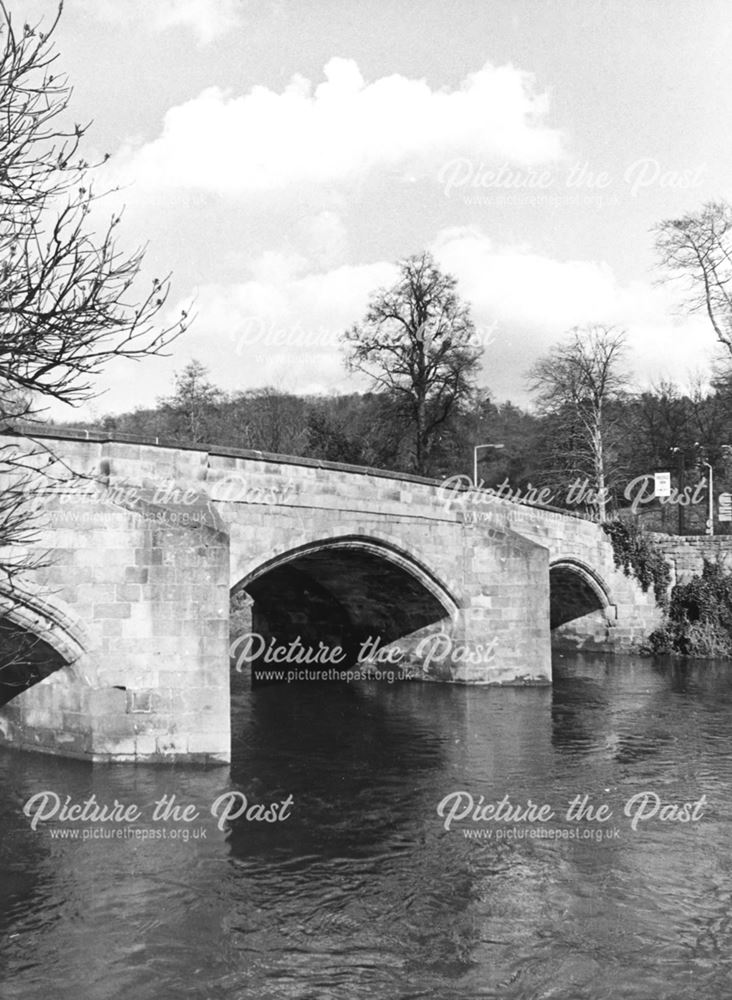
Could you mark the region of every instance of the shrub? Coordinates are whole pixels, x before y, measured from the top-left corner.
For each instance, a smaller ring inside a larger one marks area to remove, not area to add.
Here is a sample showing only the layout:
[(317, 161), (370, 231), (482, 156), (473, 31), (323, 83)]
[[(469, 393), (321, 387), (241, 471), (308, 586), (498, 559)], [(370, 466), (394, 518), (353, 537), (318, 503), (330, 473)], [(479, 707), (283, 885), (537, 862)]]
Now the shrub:
[(732, 657), (732, 576), (719, 564), (705, 560), (701, 575), (694, 576), (686, 583), (673, 588), (664, 624), (649, 637), (648, 645), (652, 653), (678, 653), (683, 655), (703, 657)]

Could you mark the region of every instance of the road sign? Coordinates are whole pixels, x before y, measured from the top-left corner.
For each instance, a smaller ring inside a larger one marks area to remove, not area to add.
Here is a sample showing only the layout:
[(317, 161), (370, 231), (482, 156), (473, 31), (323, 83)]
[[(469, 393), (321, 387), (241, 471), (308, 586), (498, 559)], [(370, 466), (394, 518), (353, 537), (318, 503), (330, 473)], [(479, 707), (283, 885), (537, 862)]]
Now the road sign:
[(654, 497), (669, 497), (671, 492), (671, 474), (668, 472), (658, 472), (654, 474)]
[(718, 518), (720, 522), (727, 521), (732, 521), (732, 494), (728, 493), (721, 493), (718, 497)]

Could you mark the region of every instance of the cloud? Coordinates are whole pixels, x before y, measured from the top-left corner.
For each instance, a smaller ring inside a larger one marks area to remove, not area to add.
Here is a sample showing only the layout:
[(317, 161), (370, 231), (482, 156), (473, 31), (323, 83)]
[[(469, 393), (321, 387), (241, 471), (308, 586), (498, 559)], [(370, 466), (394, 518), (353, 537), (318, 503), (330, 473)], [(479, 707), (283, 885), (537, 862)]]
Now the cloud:
[[(377, 288), (390, 285), (397, 276), (395, 264), (379, 262), (355, 266), (344, 265), (325, 271), (312, 270), (312, 264), (298, 254), (267, 252), (250, 265), (248, 279), (237, 283), (203, 285), (198, 291), (194, 311), (197, 318), (188, 331), (174, 345), (171, 357), (151, 359), (138, 366), (120, 362), (113, 364), (100, 382), (104, 394), (83, 412), (95, 419), (106, 413), (119, 412), (153, 404), (157, 398), (170, 393), (174, 373), (195, 357), (208, 366), (212, 380), (229, 392), (267, 386), (302, 394), (358, 391), (365, 386), (355, 384), (345, 371), (339, 336), (363, 315), (370, 295)], [(172, 307), (168, 318), (175, 319), (185, 301)], [(63, 407), (64, 412), (52, 411), (57, 420), (72, 419)]]
[[(460, 295), (468, 302), (485, 347), (483, 380), (499, 398), (528, 399), (523, 376), (529, 365), (574, 326), (602, 323), (628, 329), (630, 350), (628, 362), (639, 386), (665, 375), (683, 383), (700, 362), (700, 343), (706, 343), (711, 354), (715, 343), (700, 318), (682, 319), (675, 315), (669, 288), (638, 281), (623, 284), (604, 262), (553, 259), (523, 247), (498, 246), (479, 229), (448, 229), (439, 234), (431, 247), (442, 267), (457, 277)], [(398, 278), (396, 264), (386, 261), (321, 270), (303, 255), (270, 253), (262, 255), (251, 268), (248, 280), (233, 284), (209, 284), (200, 289), (197, 310), (199, 318), (191, 335), (190, 353), (208, 354), (223, 379), (238, 377), (247, 388), (274, 382), (293, 391), (350, 391), (360, 388), (344, 371), (339, 335), (364, 314), (370, 295), (380, 287), (388, 286)]]
[(352, 391), (343, 364), (339, 336), (363, 315), (370, 295), (375, 288), (390, 284), (397, 277), (394, 264), (379, 263), (356, 266), (342, 266), (326, 271), (306, 272), (304, 258), (271, 253), (265, 255), (252, 267), (250, 280), (228, 285), (209, 284), (200, 289), (196, 309), (198, 318), (185, 346), (192, 356), (204, 356), (212, 371), (227, 388), (239, 387), (246, 389), (270, 384), (295, 392)]
[(643, 387), (665, 376), (685, 385), (691, 373), (712, 356), (715, 346), (711, 333), (700, 317), (686, 317), (678, 315), (672, 289), (644, 281), (620, 282), (608, 263), (588, 260), (559, 260), (536, 253), (527, 247), (497, 246), (485, 233), (471, 228), (444, 230), (435, 240), (432, 249), (443, 267), (458, 278), (460, 292), (470, 303), (477, 326), (492, 333), (484, 361), (487, 382), (499, 397), (508, 395), (517, 400), (527, 399), (523, 375), (534, 359), (544, 353), (574, 326), (598, 323), (627, 329), (629, 345), (628, 361), (636, 384)]
[(154, 0), (154, 4), (146, 0), (83, 0), (85, 11), (98, 19), (116, 24), (126, 24), (143, 25), (155, 31), (164, 31), (174, 28), (183, 27), (192, 30), (201, 44), (208, 44), (238, 25), (242, 21), (243, 0)]
[(331, 269), (342, 262), (345, 257), (348, 243), (346, 228), (339, 214), (331, 210), (323, 210), (299, 222), (297, 234), (304, 245), (308, 255), (321, 270)]
[(259, 85), (239, 97), (210, 86), (193, 99), (166, 112), (161, 136), (142, 146), (127, 145), (115, 158), (115, 170), (143, 186), (206, 190), (232, 197), (279, 191), (295, 184), (329, 185), (361, 179), (376, 169), (434, 176), (445, 161), (460, 155), (526, 164), (556, 160), (561, 154), (561, 135), (544, 124), (548, 109), (547, 96), (536, 92), (533, 77), (511, 66), (496, 67), (488, 63), (453, 89), (433, 89), (425, 82), (395, 74), (367, 83), (353, 59), (331, 58), (324, 68), (324, 80), (316, 85), (296, 74), (280, 93)]
[[(627, 329), (629, 337), (629, 366), (638, 388), (668, 376), (683, 385), (714, 350), (714, 339), (701, 318), (682, 319), (675, 315), (670, 289), (638, 281), (622, 283), (606, 263), (583, 260), (559, 260), (537, 253), (529, 247), (499, 246), (479, 229), (447, 229), (437, 235), (431, 248), (442, 267), (457, 277), (459, 294), (467, 301), (485, 346), (482, 381), (497, 399), (529, 403), (524, 376), (530, 365), (573, 326), (604, 322)], [(378, 288), (390, 286), (398, 276), (396, 264), (385, 261), (324, 268), (302, 253), (270, 251), (254, 260), (244, 281), (207, 283), (198, 290), (195, 324), (176, 344), (173, 358), (137, 367), (134, 384), (117, 379), (112, 392), (99, 405), (100, 412), (125, 409), (152, 401), (171, 385), (173, 372), (195, 356), (207, 365), (215, 382), (231, 392), (270, 385), (299, 394), (362, 391), (366, 384), (345, 372), (339, 336), (363, 317), (369, 298)], [(329, 217), (323, 224), (326, 234), (341, 227)]]

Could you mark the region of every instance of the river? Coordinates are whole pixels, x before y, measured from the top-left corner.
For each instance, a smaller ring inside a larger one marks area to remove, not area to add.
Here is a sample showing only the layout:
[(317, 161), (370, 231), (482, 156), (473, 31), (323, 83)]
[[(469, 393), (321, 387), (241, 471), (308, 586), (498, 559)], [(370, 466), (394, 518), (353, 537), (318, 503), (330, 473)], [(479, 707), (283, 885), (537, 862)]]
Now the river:
[[(556, 654), (553, 688), (485, 689), (408, 682), (248, 687), (242, 679), (234, 695), (234, 759), (231, 768), (101, 766), (9, 751), (0, 753), (1, 985), (2, 1000), (185, 1000), (413, 998), (531, 1000), (554, 997), (564, 1000), (726, 998), (732, 984), (732, 667), (710, 662), (685, 666), (658, 660)], [(96, 804), (136, 806), (139, 818), (63, 822), (59, 805), (79, 805), (93, 797)], [(541, 817), (465, 815), (471, 795), (474, 807), (545, 809)], [(225, 823), (221, 811), (244, 803), (271, 807), (277, 822), (265, 822), (263, 808)]]

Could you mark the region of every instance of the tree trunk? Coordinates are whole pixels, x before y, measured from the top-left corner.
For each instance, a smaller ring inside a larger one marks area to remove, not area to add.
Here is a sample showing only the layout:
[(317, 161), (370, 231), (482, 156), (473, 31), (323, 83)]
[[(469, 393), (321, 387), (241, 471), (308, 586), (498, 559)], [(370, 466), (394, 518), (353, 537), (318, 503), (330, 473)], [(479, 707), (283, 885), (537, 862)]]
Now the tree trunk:
[(423, 393), (417, 396), (416, 407), (416, 467), (418, 475), (425, 475), (426, 456), (427, 446), (425, 430), (426, 420), (426, 403)]
[(597, 501), (597, 514), (599, 523), (605, 523), (607, 519), (607, 506), (605, 484), (605, 475), (602, 434), (599, 417), (598, 416), (592, 435), (593, 462), (595, 471), (595, 482)]

